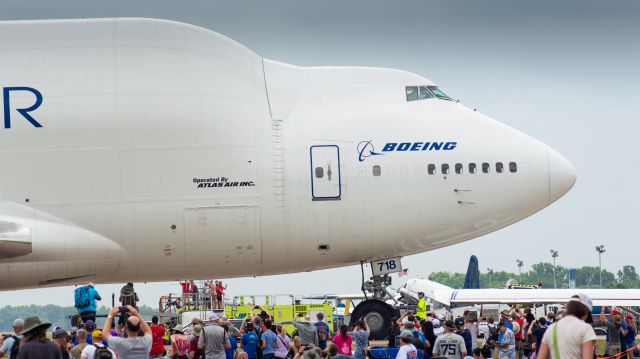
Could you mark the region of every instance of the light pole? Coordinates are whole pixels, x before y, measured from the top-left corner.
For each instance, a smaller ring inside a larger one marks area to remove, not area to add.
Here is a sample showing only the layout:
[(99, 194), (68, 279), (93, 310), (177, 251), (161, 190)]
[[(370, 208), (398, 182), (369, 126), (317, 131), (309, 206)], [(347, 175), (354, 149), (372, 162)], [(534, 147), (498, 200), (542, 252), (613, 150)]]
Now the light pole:
[(556, 259), (558, 256), (558, 251), (551, 249), (550, 251), (553, 261), (553, 272), (554, 288), (557, 288), (556, 281)]
[(601, 257), (604, 252), (605, 252), (604, 245), (599, 245), (601, 246), (596, 246), (596, 251), (598, 252), (599, 256), (599, 280), (600, 286), (602, 289), (602, 266)]
[(516, 259), (516, 261), (519, 271), (519, 276), (521, 279), (521, 269), (523, 265), (523, 261), (519, 259)]
[(492, 270), (494, 269), (488, 268), (487, 267), (487, 271), (489, 276), (490, 285), (489, 283), (489, 288), (492, 288), (492, 275), (494, 271)]

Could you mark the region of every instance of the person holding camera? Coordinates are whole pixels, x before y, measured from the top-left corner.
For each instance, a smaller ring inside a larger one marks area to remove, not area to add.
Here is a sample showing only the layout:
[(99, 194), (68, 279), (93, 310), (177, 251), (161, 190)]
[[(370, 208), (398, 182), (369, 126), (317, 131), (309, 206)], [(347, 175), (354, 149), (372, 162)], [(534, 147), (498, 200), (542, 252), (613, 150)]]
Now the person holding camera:
[[(117, 306), (112, 309), (107, 317), (103, 332), (103, 337), (107, 340), (109, 347), (115, 351), (120, 359), (148, 359), (150, 350), (152, 345), (152, 332), (149, 326), (136, 309), (129, 304), (125, 307), (119, 307)], [(118, 313), (126, 316), (125, 330), (127, 334), (126, 338), (111, 336), (110, 333), (113, 319)], [(139, 336), (139, 331), (143, 331), (143, 336)]]

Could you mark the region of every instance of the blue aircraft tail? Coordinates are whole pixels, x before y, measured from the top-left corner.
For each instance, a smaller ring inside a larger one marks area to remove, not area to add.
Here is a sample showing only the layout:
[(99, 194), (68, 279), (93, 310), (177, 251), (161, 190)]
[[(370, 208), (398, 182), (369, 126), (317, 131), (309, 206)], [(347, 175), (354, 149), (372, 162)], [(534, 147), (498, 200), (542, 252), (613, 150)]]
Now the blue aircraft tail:
[(478, 264), (478, 258), (473, 254), (470, 258), (468, 268), (465, 279), (463, 289), (479, 289), (480, 287), (479, 269)]

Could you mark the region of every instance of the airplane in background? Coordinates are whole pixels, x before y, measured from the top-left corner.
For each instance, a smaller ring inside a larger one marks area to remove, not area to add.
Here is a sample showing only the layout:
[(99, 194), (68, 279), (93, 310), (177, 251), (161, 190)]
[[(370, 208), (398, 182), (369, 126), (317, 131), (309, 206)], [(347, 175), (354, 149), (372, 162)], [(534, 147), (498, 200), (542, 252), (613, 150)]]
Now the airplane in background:
[(324, 269), (369, 262), (374, 272), (370, 286), (379, 293), (390, 273), (402, 270), (400, 258), (473, 239), (517, 222), (550, 205), (571, 189), (577, 176), (571, 162), (546, 144), (462, 105), (425, 77), (401, 70), (358, 67), (300, 67), (265, 59), (229, 38), (196, 26), (164, 20), (123, 18), (0, 22), (0, 77), (2, 116), (0, 131), (0, 290), (94, 283), (134, 282), (269, 275)]

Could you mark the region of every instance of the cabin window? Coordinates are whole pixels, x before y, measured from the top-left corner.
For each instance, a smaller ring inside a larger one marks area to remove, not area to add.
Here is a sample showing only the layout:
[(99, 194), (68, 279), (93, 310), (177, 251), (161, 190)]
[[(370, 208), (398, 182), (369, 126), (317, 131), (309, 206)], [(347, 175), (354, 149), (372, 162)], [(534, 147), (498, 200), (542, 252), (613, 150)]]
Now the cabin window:
[(434, 175), (436, 171), (436, 166), (434, 164), (430, 164), (427, 166), (428, 174), (430, 175)]
[(323, 167), (316, 167), (315, 170), (315, 174), (316, 178), (323, 178), (324, 176), (324, 171)]
[(469, 163), (469, 173), (474, 174), (477, 172), (477, 165), (474, 163)]
[(490, 164), (488, 163), (482, 163), (482, 172), (485, 173), (489, 173), (490, 171)]
[(380, 176), (381, 174), (381, 166), (377, 165), (374, 165), (372, 168), (373, 176)]
[(461, 174), (463, 171), (463, 165), (461, 163), (457, 163), (456, 165), (455, 163), (455, 171), (457, 174)]
[(441, 170), (443, 174), (448, 174), (449, 172), (449, 165), (447, 164), (442, 164), (441, 166)]
[(418, 100), (419, 97), (418, 92), (418, 87), (416, 86), (407, 86), (406, 89), (406, 97), (407, 101), (411, 101)]
[(496, 165), (496, 172), (499, 173), (503, 173), (504, 169), (503, 163), (501, 162), (497, 162)]
[(511, 173), (513, 173), (517, 172), (517, 164), (514, 162), (510, 162), (509, 165), (509, 169)]

